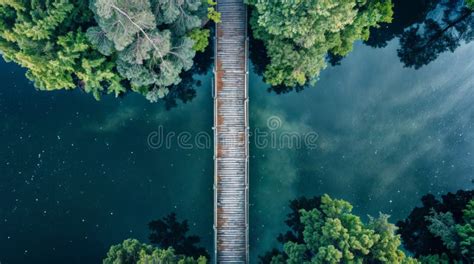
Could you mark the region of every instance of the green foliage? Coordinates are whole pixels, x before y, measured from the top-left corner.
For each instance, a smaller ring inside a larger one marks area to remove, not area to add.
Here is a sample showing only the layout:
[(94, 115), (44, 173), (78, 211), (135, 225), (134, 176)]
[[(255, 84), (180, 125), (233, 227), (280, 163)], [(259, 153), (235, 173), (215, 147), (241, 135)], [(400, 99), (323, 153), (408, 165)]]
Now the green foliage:
[(115, 64), (93, 49), (88, 41), (85, 33), (77, 22), (82, 20), (92, 19), (86, 5), (80, 1), (55, 0), (53, 1), (32, 1), (28, 3), (21, 1), (4, 1), (0, 2), (0, 30), (0, 50), (5, 60), (15, 62), (28, 69), (26, 75), (40, 90), (72, 89), (79, 86), (89, 93), (93, 94), (96, 99), (100, 99), (100, 94), (104, 92), (119, 94), (126, 90), (121, 84), (122, 79), (114, 70)]
[(457, 250), (453, 251), (446, 248), (445, 243), (442, 239), (431, 232), (429, 227), (432, 223), (428, 220), (433, 216), (433, 212), (445, 214), (449, 212), (454, 220), (456, 225), (464, 225), (463, 212), (466, 208), (468, 204), (474, 197), (474, 191), (470, 191), (458, 190), (457, 192), (444, 194), (438, 200), (434, 195), (430, 194), (425, 195), (421, 198), (422, 206), (414, 208), (410, 213), (407, 218), (396, 223), (399, 228), (398, 232), (402, 238), (404, 247), (417, 257), (432, 255), (437, 255), (441, 256), (445, 254), (452, 260), (459, 260), (463, 258), (460, 254), (459, 246), (456, 246)]
[(120, 244), (111, 246), (106, 257), (103, 261), (103, 264), (143, 264), (156, 263), (179, 264), (203, 264), (207, 263), (206, 257), (200, 257), (197, 259), (180, 255), (176, 255), (172, 248), (164, 249), (159, 249), (149, 245), (141, 243), (135, 239), (127, 239)]
[(164, 98), (169, 92), (168, 88), (162, 88), (164, 87), (158, 88), (155, 87), (154, 89), (146, 93), (146, 99), (153, 103), (153, 102), (157, 102), (160, 99)]
[(26, 68), (26, 75), (39, 90), (73, 89), (79, 87), (91, 94), (98, 100), (103, 93), (112, 93), (118, 96), (130, 89), (145, 95), (159, 91), (157, 99), (166, 96), (168, 87), (178, 84), (181, 80), (180, 73), (188, 70), (192, 67), (196, 49), (203, 50), (208, 43), (209, 31), (199, 29), (207, 15), (208, 4), (202, 0), (56, 0), (46, 1), (0, 0), (0, 51), (5, 61), (12, 61)]
[(474, 0), (466, 0), (465, 3), (468, 8), (473, 9), (474, 9)]
[[(191, 30), (196, 30), (201, 24), (198, 14), (201, 6), (201, 0), (183, 1), (176, 0), (172, 1), (158, 0), (153, 1), (141, 0), (112, 1), (108, 0), (92, 0), (92, 6), (100, 28), (94, 27), (89, 29), (88, 33), (89, 39), (103, 55), (109, 55), (114, 52), (117, 56), (117, 69), (121, 76), (129, 80), (133, 87), (146, 87), (134, 89), (149, 91), (144, 93), (151, 102), (156, 102), (158, 98), (163, 98), (167, 93), (166, 87), (177, 84), (181, 81), (179, 74), (191, 68), (195, 54), (194, 45), (198, 42), (183, 34)], [(203, 38), (206, 36), (200, 36), (199, 43), (202, 47)]]
[(112, 55), (115, 50), (114, 45), (114, 43), (107, 38), (106, 34), (100, 27), (96, 26), (92, 27), (90, 27), (87, 31), (86, 35), (90, 43), (102, 54), (106, 56), (108, 56)]
[(179, 35), (183, 35), (190, 30), (197, 28), (201, 26), (201, 17), (195, 14), (199, 12), (202, 5), (202, 0), (189, 0), (185, 1), (175, 0), (154, 0), (154, 6), (155, 14), (159, 24), (168, 24), (173, 25), (173, 31)]
[(218, 3), (212, 0), (207, 0), (208, 7), (207, 9), (208, 13), (207, 15), (208, 19), (216, 23), (220, 23), (221, 21), (221, 15), (220, 13), (216, 11), (215, 7), (217, 4)]
[(273, 1), (249, 0), (254, 9), (251, 20), (251, 24), (255, 38), (263, 40), (271, 61), (266, 70), (264, 75), (267, 82), (272, 85), (285, 85), (289, 86), (304, 85), (307, 81), (318, 77), (320, 71), (326, 67), (325, 60), (328, 52), (345, 57), (352, 49), (353, 42), (357, 40), (367, 40), (369, 36), (369, 28), (378, 26), (380, 22), (391, 22), (392, 14), (392, 4), (390, 0), (375, 0), (361, 1), (353, 0), (343, 1), (333, 0), (285, 1), (281, 0)]
[(208, 29), (195, 29), (189, 33), (189, 37), (194, 41), (193, 49), (198, 52), (204, 52), (204, 51), (209, 44), (210, 30)]
[(149, 245), (144, 244), (135, 239), (127, 239), (120, 244), (111, 246), (107, 253), (107, 257), (103, 261), (104, 264), (128, 264), (137, 263), (140, 258), (140, 255), (142, 252), (147, 255), (151, 254), (153, 251), (153, 247)]
[[(138, 1), (130, 0), (126, 1), (112, 0), (95, 0), (91, 2), (91, 6), (97, 17), (97, 21), (100, 27), (104, 32), (108, 39), (114, 43), (116, 49), (120, 51), (134, 42), (138, 38), (138, 34), (147, 30), (151, 30), (156, 28), (156, 24), (154, 16), (151, 11), (151, 7), (149, 1)], [(149, 46), (148, 42), (143, 41), (145, 46)]]
[(460, 239), (459, 245), (462, 255), (472, 263), (474, 260), (474, 200), (471, 200), (468, 204), (466, 208), (463, 212), (464, 213), (463, 218), (465, 224), (460, 224), (456, 225), (457, 236), (458, 235)]
[(426, 217), (430, 224), (428, 228), (432, 234), (441, 238), (443, 243), (453, 256), (459, 256), (459, 259), (450, 259), (454, 262), (457, 261), (461, 263), (463, 259), (474, 263), (474, 200), (471, 200), (463, 211), (463, 223), (456, 224), (456, 223), (451, 212), (439, 213), (433, 210), (431, 215)]
[(196, 260), (190, 257), (176, 256), (172, 248), (165, 250), (156, 249), (150, 254), (146, 254), (143, 250), (140, 254), (140, 257), (137, 263), (138, 264), (164, 263), (169, 264), (206, 264), (208, 260), (204, 257), (200, 257)]
[(460, 190), (455, 193), (449, 193), (442, 196), (442, 203), (430, 194), (422, 197), (423, 207), (418, 207), (414, 209), (406, 220), (397, 223), (400, 227), (400, 233), (404, 241), (404, 246), (415, 254), (422, 263), (432, 264), (437, 263), (474, 263), (474, 191), (466, 191)]
[(440, 237), (447, 249), (452, 250), (450, 251), (455, 251), (458, 243), (458, 239), (456, 231), (455, 221), (451, 212), (439, 213), (434, 210), (433, 209), (431, 215), (427, 216), (426, 218), (429, 223), (428, 230), (433, 234), (438, 237)]
[(18, 34), (21, 34), (33, 40), (46, 40), (50, 38), (53, 32), (65, 19), (70, 14), (74, 7), (69, 1), (51, 1), (51, 4), (47, 7), (46, 14), (38, 16), (34, 15), (31, 20), (24, 20), (20, 22), (15, 24), (13, 31)]
[(22, 0), (0, 0), (0, 6), (7, 6), (12, 8), (17, 11), (23, 11), (26, 9), (26, 5), (24, 4)]
[(360, 218), (352, 213), (352, 207), (347, 201), (332, 199), (329, 196), (325, 195), (321, 197), (321, 202), (320, 209), (316, 208), (309, 210), (302, 209), (300, 212), (301, 216), (300, 220), (304, 227), (303, 235), (304, 239), (303, 243), (290, 241), (284, 244), (284, 248), (285, 258), (283, 254), (273, 257), (272, 263), (393, 263), (418, 263), (416, 260), (408, 257), (399, 249), (401, 244), (399, 236), (395, 234), (396, 227), (388, 222), (388, 216), (382, 214), (377, 218), (371, 218), (368, 224), (364, 224)]

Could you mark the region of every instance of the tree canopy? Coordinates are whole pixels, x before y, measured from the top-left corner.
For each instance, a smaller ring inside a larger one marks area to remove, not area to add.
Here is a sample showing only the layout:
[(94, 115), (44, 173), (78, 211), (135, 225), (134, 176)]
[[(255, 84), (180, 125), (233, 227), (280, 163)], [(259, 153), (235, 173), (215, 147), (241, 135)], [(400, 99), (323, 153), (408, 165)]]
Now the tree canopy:
[(406, 219), (397, 223), (405, 248), (410, 251), (424, 263), (474, 263), (474, 191), (465, 191), (461, 190), (455, 193), (449, 193), (442, 196), (440, 201), (430, 194), (423, 196), (422, 201), (423, 206), (414, 208)]
[(215, 2), (200, 0), (72, 0), (26, 1), (0, 1), (0, 52), (6, 61), (12, 61), (27, 69), (26, 76), (33, 81), (36, 88), (42, 90), (73, 89), (79, 87), (91, 94), (98, 100), (103, 93), (113, 93), (117, 96), (131, 90), (142, 94), (152, 101), (165, 98), (169, 93), (169, 88), (181, 82), (180, 73), (191, 69), (196, 51), (203, 52), (208, 44), (210, 30), (201, 28), (211, 19), (218, 20), (220, 15), (214, 9)]
[(93, 17), (86, 4), (80, 1), (4, 1), (0, 2), (0, 50), (5, 60), (15, 62), (27, 69), (26, 76), (33, 81), (36, 87), (41, 90), (73, 89), (78, 86), (97, 97), (104, 91), (118, 95), (126, 89), (121, 85), (122, 78), (114, 70), (115, 66), (114, 62), (102, 56), (91, 45), (81, 27), (82, 21), (90, 21)]
[[(360, 218), (352, 213), (352, 207), (348, 202), (331, 198), (327, 195), (310, 199), (302, 198), (291, 203), (293, 212), (289, 214), (287, 223), (296, 234), (280, 236), (280, 241), (284, 243), (282, 252), (275, 250), (260, 260), (265, 263), (383, 263), (419, 263), (414, 259), (406, 256), (400, 248), (400, 238), (396, 233), (396, 226), (388, 222), (388, 216), (383, 214), (376, 218), (370, 218), (369, 223), (364, 223)], [(295, 209), (301, 206), (309, 209), (299, 209), (299, 219), (297, 224), (296, 221)]]
[(319, 75), (320, 71), (326, 67), (326, 58), (329, 53), (341, 56), (347, 55), (352, 49), (353, 42), (357, 40), (367, 40), (369, 36), (369, 29), (383, 22), (390, 22), (392, 18), (392, 4), (390, 0), (367, 0), (361, 1), (353, 0), (343, 1), (333, 0), (285, 1), (281, 0), (275, 1), (249, 0), (249, 4), (253, 7), (252, 17), (250, 22), (253, 30), (254, 37), (264, 42), (270, 62), (266, 67), (264, 75), (266, 82), (272, 85), (283, 85), (290, 86), (303, 85), (310, 80), (315, 80)]
[(103, 261), (103, 264), (143, 264), (156, 263), (179, 264), (203, 264), (207, 263), (207, 259), (204, 257), (194, 258), (183, 255), (176, 254), (173, 248), (161, 249), (142, 243), (135, 239), (127, 239), (120, 244), (111, 246), (106, 257)]

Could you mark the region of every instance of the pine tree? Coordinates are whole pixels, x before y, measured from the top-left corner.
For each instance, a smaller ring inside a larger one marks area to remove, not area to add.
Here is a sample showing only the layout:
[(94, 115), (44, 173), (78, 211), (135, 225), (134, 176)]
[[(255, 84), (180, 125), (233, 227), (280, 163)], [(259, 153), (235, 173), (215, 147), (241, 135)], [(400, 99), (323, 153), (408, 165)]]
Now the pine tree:
[(382, 214), (377, 218), (371, 218), (366, 225), (360, 218), (352, 213), (352, 205), (343, 200), (332, 199), (327, 194), (319, 198), (309, 199), (304, 198), (291, 202), (293, 212), (289, 214), (286, 222), (296, 234), (291, 232), (284, 236), (280, 236), (279, 240), (283, 243), (284, 252), (275, 251), (260, 260), (268, 262), (273, 264), (326, 263), (396, 263), (413, 264), (420, 263), (415, 259), (406, 256), (400, 248), (401, 244), (400, 236), (396, 234), (396, 226), (388, 222), (389, 216)]
[(196, 50), (203, 50), (208, 44), (209, 31), (198, 29), (207, 22), (207, 3), (200, 0), (173, 0), (169, 1), (159, 0), (50, 0), (46, 1), (0, 0), (0, 51), (5, 61), (12, 61), (27, 69), (26, 75), (39, 90), (73, 89), (79, 87), (99, 100), (101, 94), (112, 93), (118, 96), (130, 89), (154, 100), (167, 96), (170, 87), (181, 82), (180, 74), (192, 67)]
[(266, 82), (274, 86), (281, 85), (292, 86), (303, 85), (319, 76), (320, 71), (326, 67), (326, 58), (329, 53), (341, 56), (347, 55), (352, 49), (353, 42), (357, 40), (367, 40), (369, 36), (369, 29), (383, 22), (390, 22), (392, 15), (392, 4), (390, 0), (372, 0), (364, 1), (350, 0), (346, 1), (332, 0), (285, 1), (281, 0), (275, 1), (248, 0), (254, 8), (251, 19), (251, 24), (254, 37), (264, 42), (270, 62), (265, 71), (264, 75)]
[[(91, 7), (96, 15), (100, 29), (95, 27), (88, 30), (89, 40), (105, 55), (110, 55), (113, 51), (111, 44), (112, 42), (118, 58), (118, 72), (135, 87), (144, 86), (147, 91), (146, 96), (152, 101), (156, 101), (155, 91), (160, 91), (161, 96), (166, 94), (164, 88), (180, 82), (180, 73), (191, 68), (195, 54), (194, 41), (190, 38), (181, 34), (187, 31), (200, 26), (200, 18), (187, 12), (197, 11), (201, 5), (201, 1), (152, 1), (152, 5), (148, 0), (128, 0), (122, 1), (112, 0), (94, 0)], [(171, 28), (177, 28), (173, 35), (170, 30), (160, 30), (159, 27), (163, 24), (171, 24)]]
[(73, 0), (54, 0), (50, 1), (0, 1), (0, 50), (5, 60), (15, 62), (28, 69), (26, 75), (34, 84), (37, 89), (42, 90), (73, 89), (81, 86), (86, 92), (92, 93), (97, 100), (103, 92), (113, 93), (117, 96), (127, 90), (121, 85), (122, 78), (117, 74), (114, 62), (103, 56), (92, 47), (83, 31), (80, 22), (84, 20), (89, 22), (92, 18), (88, 9), (87, 1)]

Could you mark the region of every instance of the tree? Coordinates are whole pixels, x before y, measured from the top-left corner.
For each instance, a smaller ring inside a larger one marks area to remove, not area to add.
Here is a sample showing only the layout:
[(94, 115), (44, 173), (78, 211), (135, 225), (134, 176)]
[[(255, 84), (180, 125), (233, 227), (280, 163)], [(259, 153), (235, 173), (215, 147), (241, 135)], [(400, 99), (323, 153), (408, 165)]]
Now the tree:
[(471, 8), (469, 9), (473, 9), (474, 7), (474, 1), (472, 0), (466, 0), (465, 3), (466, 3), (466, 7)]
[(135, 239), (127, 239), (120, 244), (111, 246), (106, 257), (103, 261), (103, 264), (143, 264), (156, 263), (179, 264), (203, 264), (207, 263), (207, 259), (203, 257), (194, 258), (183, 255), (177, 255), (172, 248), (164, 249), (159, 249), (149, 245), (141, 243)]
[(474, 261), (474, 200), (471, 200), (463, 211), (462, 223), (456, 224), (456, 223), (451, 212), (443, 213), (439, 213), (432, 209), (431, 215), (426, 217), (426, 219), (429, 223), (428, 230), (435, 236), (440, 238), (452, 257), (450, 258), (447, 252), (443, 252), (443, 254), (434, 256), (434, 257), (429, 256), (425, 257), (431, 262), (431, 258), (441, 258), (450, 262), (459, 263), (473, 263)]
[(447, 260), (454, 262), (473, 261), (474, 251), (472, 244), (472, 219), (474, 191), (466, 191), (460, 190), (455, 193), (450, 193), (443, 195), (441, 201), (437, 200), (433, 195), (429, 194), (422, 197), (422, 202), (423, 206), (414, 208), (408, 217), (404, 220), (397, 223), (405, 248), (410, 251), (424, 263), (430, 263), (436, 259)]
[(221, 15), (215, 8), (215, 7), (217, 4), (217, 2), (213, 0), (207, 0), (208, 10), (207, 8), (208, 14), (208, 18), (216, 23), (220, 23), (221, 21)]
[(165, 98), (170, 93), (169, 88), (181, 82), (180, 73), (191, 69), (196, 51), (203, 51), (207, 47), (210, 34), (209, 29), (200, 29), (212, 18), (218, 18), (213, 1), (193, 0), (86, 0), (12, 1), (0, 0), (0, 52), (5, 60), (17, 63), (27, 69), (26, 76), (33, 81), (36, 88), (42, 90), (72, 89), (79, 87), (97, 99), (104, 93), (112, 93), (118, 96), (130, 90), (144, 95), (152, 101)]
[(189, 34), (189, 36), (194, 42), (193, 48), (195, 51), (204, 52), (206, 48), (209, 44), (210, 30), (208, 29), (193, 29)]
[(81, 86), (86, 92), (91, 93), (97, 98), (104, 92), (119, 94), (126, 90), (121, 83), (122, 79), (114, 70), (115, 64), (93, 49), (86, 37), (78, 21), (87, 21), (93, 18), (83, 1), (54, 0), (56, 1), (0, 1), (0, 50), (5, 60), (15, 62), (28, 69), (26, 75), (39, 90), (73, 89)]
[[(202, 84), (200, 80), (196, 78), (195, 79), (196, 75), (203, 75), (207, 73), (210, 69), (212, 65), (213, 61), (212, 57), (213, 51), (212, 45), (208, 45), (203, 52), (198, 52), (194, 59), (194, 63), (191, 69), (180, 74), (181, 81), (178, 85), (173, 85), (169, 88), (169, 92), (163, 99), (165, 103), (165, 108), (168, 110), (173, 108), (178, 105), (178, 100), (184, 103), (190, 102), (196, 97), (197, 93), (196, 89), (202, 86)], [(206, 28), (205, 30), (211, 30)]]
[[(204, 51), (197, 52), (194, 59), (194, 63), (191, 69), (187, 71), (181, 72), (180, 77), (181, 81), (177, 84), (174, 84), (162, 92), (166, 92), (163, 98), (159, 99), (159, 95), (147, 94), (151, 100), (161, 100), (164, 101), (165, 110), (170, 110), (178, 106), (178, 102), (187, 103), (193, 100), (197, 94), (197, 89), (201, 87), (202, 83), (197, 77), (199, 75), (203, 75), (208, 73), (213, 63), (213, 52), (212, 45), (208, 45)], [(148, 90), (143, 91), (137, 91), (141, 93), (147, 93)], [(208, 27), (203, 30), (207, 30), (211, 31)], [(138, 89), (142, 89), (139, 86)]]
[[(176, 33), (180, 36), (188, 29), (200, 26), (198, 17), (190, 16), (194, 19), (189, 18), (185, 12), (178, 12), (184, 9), (182, 5), (173, 5), (179, 3), (172, 0), (166, 9), (162, 8), (163, 1), (154, 1), (155, 6), (151, 5), (149, 1), (145, 0), (114, 1), (108, 0), (94, 0), (91, 5), (97, 18), (100, 29), (103, 33), (102, 36), (112, 42), (118, 56), (118, 70), (121, 75), (129, 80), (132, 86), (150, 86), (146, 98), (155, 98), (155, 94), (160, 98), (164, 97), (168, 92), (166, 87), (180, 82), (179, 75), (182, 70), (189, 70), (192, 65), (195, 52), (192, 48), (194, 43), (190, 38), (186, 37), (173, 37), (170, 30), (159, 30), (157, 21), (164, 23), (177, 23), (171, 25), (176, 29)], [(101, 46), (109, 47), (107, 40), (97, 41), (97, 38), (92, 38), (98, 46), (99, 50), (109, 50)], [(186, 7), (194, 9), (199, 7), (201, 1), (179, 1), (189, 3)], [(92, 27), (89, 32), (99, 32), (98, 28)], [(161, 19), (159, 21), (151, 10), (158, 10), (156, 15)]]
[[(400, 237), (395, 234), (396, 226), (388, 222), (388, 216), (382, 214), (377, 218), (371, 218), (365, 225), (360, 218), (352, 213), (352, 206), (346, 201), (333, 199), (324, 194), (317, 203), (318, 198), (306, 199), (292, 202), (293, 212), (289, 214), (287, 224), (297, 233), (292, 236), (287, 236), (288, 240), (283, 246), (283, 253), (273, 255), (271, 263), (398, 263), (419, 263), (414, 259), (407, 257), (400, 248)], [(299, 223), (296, 225), (294, 211), (297, 206), (306, 206), (315, 208), (299, 210)], [(299, 237), (300, 229), (295, 227), (302, 225), (302, 238)]]
[(463, 219), (464, 223), (456, 225), (456, 232), (459, 238), (459, 242), (460, 254), (466, 258), (470, 263), (474, 262), (474, 200), (471, 200), (463, 211)]
[(428, 230), (433, 234), (438, 237), (443, 241), (443, 245), (450, 251), (457, 251), (457, 241), (458, 239), (456, 231), (455, 223), (451, 212), (441, 213), (436, 212), (432, 209), (430, 215), (425, 217), (428, 223)]
[(187, 219), (181, 222), (177, 221), (176, 213), (172, 213), (160, 219), (151, 221), (148, 225), (151, 232), (149, 236), (150, 243), (158, 245), (161, 248), (173, 248), (177, 254), (185, 254), (197, 258), (200, 256), (204, 256), (208, 258), (210, 257), (205, 248), (196, 246), (200, 242), (200, 238), (194, 235), (188, 236), (187, 233), (189, 230)]
[(105, 55), (118, 54), (117, 68), (120, 75), (130, 81), (133, 90), (142, 93), (151, 102), (155, 102), (166, 97), (170, 92), (169, 88), (181, 82), (180, 74), (192, 67), (196, 51), (204, 51), (207, 46), (210, 33), (209, 29), (200, 29), (203, 23), (203, 16), (215, 11), (212, 7), (208, 8), (206, 14), (206, 7), (214, 5), (214, 3), (197, 0), (182, 1), (178, 0), (128, 0), (124, 1), (94, 0), (92, 6), (99, 26), (90, 28), (88, 32), (90, 41)]
[(253, 7), (251, 21), (254, 37), (264, 42), (270, 62), (266, 67), (264, 75), (266, 81), (272, 85), (284, 85), (289, 86), (304, 85), (307, 81), (316, 79), (319, 75), (320, 71), (326, 67), (326, 57), (329, 52), (336, 55), (345, 56), (351, 51), (353, 42), (360, 39), (367, 40), (369, 36), (369, 29), (376, 26), (382, 22), (390, 22), (392, 15), (392, 5), (390, 0), (378, 0), (360, 1), (352, 0), (343, 2), (334, 0), (320, 1), (316, 0), (306, 1), (270, 1), (248, 0)]

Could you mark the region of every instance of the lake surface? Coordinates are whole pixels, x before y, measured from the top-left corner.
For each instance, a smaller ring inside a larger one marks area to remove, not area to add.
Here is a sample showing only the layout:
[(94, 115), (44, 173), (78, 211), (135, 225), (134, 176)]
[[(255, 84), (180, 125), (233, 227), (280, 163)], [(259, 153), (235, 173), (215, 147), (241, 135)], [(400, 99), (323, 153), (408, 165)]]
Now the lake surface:
[(288, 200), (304, 195), (309, 196), (327, 194), (352, 202), (355, 212), (364, 217), (368, 214), (376, 216), (381, 212), (390, 214), (392, 222), (406, 217), (424, 194), (431, 193), (439, 195), (460, 189), (472, 189), (474, 158), (474, 60), (474, 43), (460, 46), (454, 53), (444, 53), (436, 61), (418, 70), (403, 68), (396, 54), (399, 41), (392, 41), (384, 49), (374, 49), (359, 43), (351, 54), (338, 66), (324, 70), (316, 87), (308, 88), (299, 93), (294, 92), (281, 95), (266, 92), (266, 87), (258, 76), (251, 75), (250, 112), (253, 127), (261, 127), (264, 131), (268, 119), (278, 117), (281, 121), (280, 132), (295, 132), (300, 135), (313, 131), (319, 135), (316, 148), (289, 149), (285, 147), (260, 149), (255, 147), (251, 148), (251, 201), (253, 205), (251, 212), (251, 242), (254, 255), (277, 245), (275, 237), (281, 229), (288, 209)]
[[(173, 138), (169, 147), (151, 148), (148, 143), (149, 134), (162, 130), (164, 134), (188, 132), (195, 137), (198, 133), (212, 135), (213, 111), (211, 92), (212, 73), (199, 77), (202, 82), (193, 101), (166, 112), (162, 104), (150, 104), (141, 96), (130, 95), (118, 100), (110, 96), (104, 97), (100, 103), (79, 91), (37, 92), (24, 76), (24, 71), (16, 65), (0, 63), (1, 86), (0, 95), (0, 263), (99, 263), (110, 245), (131, 237), (147, 242), (147, 223), (173, 212), (190, 222), (191, 233), (201, 236), (203, 245), (212, 252), (213, 240), (213, 153), (212, 146), (181, 148)], [(278, 95), (267, 91), (267, 87), (255, 72), (250, 75), (251, 166), (250, 171), (251, 209), (250, 230), (252, 260), (276, 244), (275, 236), (284, 229), (283, 222), (288, 211), (288, 201), (303, 195), (312, 196), (327, 193), (334, 197), (346, 199), (355, 206), (354, 211), (364, 217), (382, 212), (390, 214), (393, 222), (406, 216), (425, 193), (441, 194), (460, 189), (472, 189), (474, 142), (474, 43), (462, 44), (453, 52), (442, 53), (435, 61), (417, 70), (404, 67), (397, 56), (398, 40), (394, 38), (386, 47), (375, 49), (358, 42), (352, 53), (337, 66), (324, 69), (316, 86), (301, 91)], [(286, 145), (268, 145), (264, 147), (255, 140), (258, 132), (279, 136), (283, 133), (298, 135), (317, 134), (315, 145), (290, 148)]]
[(148, 146), (148, 136), (162, 128), (164, 133), (199, 132), (212, 133), (212, 102), (210, 84), (211, 75), (201, 77), (203, 82), (192, 104), (186, 104), (167, 112), (162, 105), (149, 103), (140, 96), (131, 95), (121, 100), (108, 96), (97, 102), (90, 96), (77, 91), (71, 92), (37, 92), (23, 75), (23, 71), (14, 65), (1, 63), (2, 86), (0, 98), (1, 133), (0, 194), (0, 263), (99, 263), (111, 245), (131, 237), (147, 242), (148, 233), (147, 223), (175, 211), (180, 219), (188, 219), (192, 232), (201, 236), (206, 247), (212, 248), (213, 198), (212, 194), (213, 174), (213, 147), (186, 150), (178, 147), (175, 141), (168, 147), (153, 149)]

